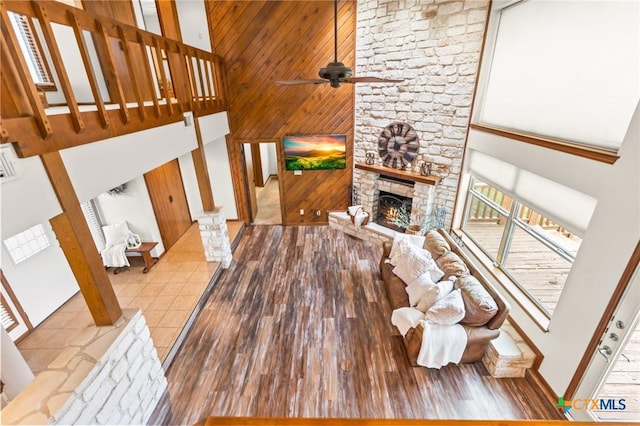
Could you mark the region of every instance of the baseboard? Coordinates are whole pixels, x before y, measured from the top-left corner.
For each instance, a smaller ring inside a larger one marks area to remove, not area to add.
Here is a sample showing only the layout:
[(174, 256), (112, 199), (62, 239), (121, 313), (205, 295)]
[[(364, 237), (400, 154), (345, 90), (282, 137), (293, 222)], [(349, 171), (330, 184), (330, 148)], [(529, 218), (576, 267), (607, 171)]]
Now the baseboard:
[[(558, 400), (558, 396), (553, 390), (546, 380), (541, 376), (537, 370), (527, 369), (525, 374), (525, 378), (529, 383), (537, 392), (542, 399), (548, 402), (553, 405), (557, 404)], [(558, 411), (558, 415), (556, 420), (568, 420), (563, 414)]]

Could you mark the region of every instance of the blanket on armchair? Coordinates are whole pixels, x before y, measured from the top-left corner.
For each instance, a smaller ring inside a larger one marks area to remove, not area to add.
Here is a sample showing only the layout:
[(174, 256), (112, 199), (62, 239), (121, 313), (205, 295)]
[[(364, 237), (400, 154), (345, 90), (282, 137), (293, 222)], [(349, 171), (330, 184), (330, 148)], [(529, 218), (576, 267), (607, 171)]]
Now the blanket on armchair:
[(101, 253), (102, 258), (104, 266), (109, 267), (119, 267), (130, 266), (127, 256), (125, 254), (126, 247), (126, 243), (123, 242), (104, 249)]

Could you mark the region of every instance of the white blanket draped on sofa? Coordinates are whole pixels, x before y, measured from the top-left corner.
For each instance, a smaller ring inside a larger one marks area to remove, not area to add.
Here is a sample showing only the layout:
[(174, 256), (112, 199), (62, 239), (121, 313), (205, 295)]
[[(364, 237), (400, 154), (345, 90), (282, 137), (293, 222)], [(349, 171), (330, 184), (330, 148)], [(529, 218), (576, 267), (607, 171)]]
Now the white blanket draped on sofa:
[(423, 328), (422, 345), (417, 360), (417, 364), (425, 367), (438, 369), (452, 362), (458, 364), (461, 359), (467, 343), (467, 336), (463, 327), (459, 324), (449, 325), (443, 325), (431, 324), (425, 321), (419, 321)]

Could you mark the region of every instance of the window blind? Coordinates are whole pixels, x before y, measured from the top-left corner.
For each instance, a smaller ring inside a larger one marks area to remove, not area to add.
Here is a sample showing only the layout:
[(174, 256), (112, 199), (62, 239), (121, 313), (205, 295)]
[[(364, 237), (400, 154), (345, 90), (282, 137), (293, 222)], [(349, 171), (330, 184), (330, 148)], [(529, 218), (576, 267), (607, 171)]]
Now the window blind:
[(490, 59), (488, 75), (479, 111), (479, 122), (535, 135), (574, 142), (578, 144), (617, 151), (622, 143), (629, 127), (632, 116), (640, 98), (640, 1), (551, 1), (523, 0), (499, 11), (493, 51), (486, 56)]
[(93, 238), (98, 252), (101, 252), (105, 249), (106, 243), (102, 229), (102, 224), (96, 212), (96, 210), (91, 200), (81, 203), (81, 207)]
[(518, 167), (475, 150), (471, 149), (469, 153), (469, 169), (473, 175), (494, 186), (538, 212), (548, 217), (577, 235), (583, 236), (586, 230), (597, 203), (596, 199), (588, 195)]

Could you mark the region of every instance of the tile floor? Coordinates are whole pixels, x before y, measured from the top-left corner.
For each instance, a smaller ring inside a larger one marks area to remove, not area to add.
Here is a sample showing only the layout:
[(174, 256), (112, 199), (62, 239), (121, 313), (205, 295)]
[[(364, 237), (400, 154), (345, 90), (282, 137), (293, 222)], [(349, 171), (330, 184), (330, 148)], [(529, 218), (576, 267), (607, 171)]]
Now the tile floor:
[[(141, 308), (145, 317), (160, 360), (164, 360), (217, 269), (220, 263), (206, 263), (199, 232), (198, 225), (194, 224), (160, 259), (154, 267), (146, 274), (142, 273), (143, 266), (133, 262), (131, 267), (117, 274), (108, 272), (115, 292), (122, 308)], [(17, 344), (19, 349), (35, 375), (45, 369), (82, 329), (94, 323), (82, 295), (79, 293), (74, 296)], [(233, 241), (241, 228), (241, 223), (236, 221), (228, 221), (229, 240)]]

